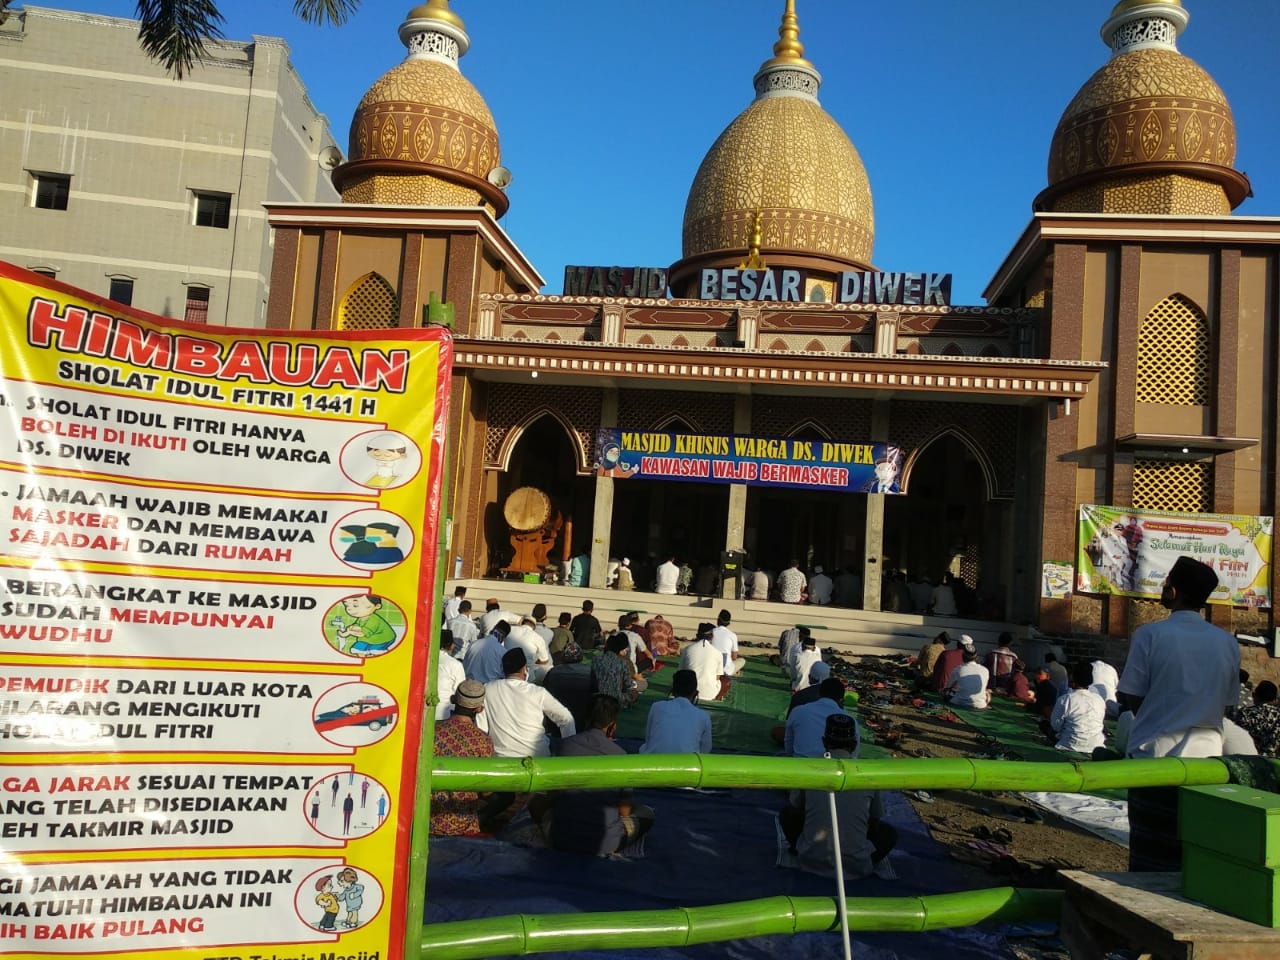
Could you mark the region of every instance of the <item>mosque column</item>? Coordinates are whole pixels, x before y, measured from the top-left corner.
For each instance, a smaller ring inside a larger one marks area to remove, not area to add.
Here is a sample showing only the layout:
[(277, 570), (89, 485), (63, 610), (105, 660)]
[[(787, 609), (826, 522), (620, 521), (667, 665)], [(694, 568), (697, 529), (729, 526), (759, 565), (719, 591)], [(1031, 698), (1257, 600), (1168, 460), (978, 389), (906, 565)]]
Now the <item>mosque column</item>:
[[(610, 550), (610, 540), (614, 500), (614, 478), (597, 476), (595, 480), (595, 488), (588, 586), (593, 589), (604, 589)], [(617, 425), (618, 395), (616, 388), (603, 388), (602, 393), (600, 427), (613, 427)]]
[[(885, 494), (868, 493), (866, 499), (865, 534), (864, 538), (863, 609), (867, 611), (877, 611), (881, 609), (883, 571)], [(870, 440), (875, 443), (887, 443), (890, 420), (890, 405), (888, 400), (874, 399), (872, 405)]]
[[(726, 524), (725, 550), (744, 550), (748, 488), (746, 484), (730, 484)], [(747, 393), (738, 393), (734, 399), (734, 412), (733, 431), (735, 435), (748, 435), (751, 429), (752, 411), (751, 395)], [(729, 581), (722, 581), (722, 598), (733, 598), (740, 579), (731, 586)]]

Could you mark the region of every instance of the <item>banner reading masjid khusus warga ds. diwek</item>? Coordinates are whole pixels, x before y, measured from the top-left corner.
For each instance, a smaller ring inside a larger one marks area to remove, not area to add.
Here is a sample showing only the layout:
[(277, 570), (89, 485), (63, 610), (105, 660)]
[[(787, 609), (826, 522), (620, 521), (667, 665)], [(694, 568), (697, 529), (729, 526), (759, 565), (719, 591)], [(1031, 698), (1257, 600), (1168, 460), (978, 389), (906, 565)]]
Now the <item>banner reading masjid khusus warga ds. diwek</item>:
[(595, 475), (626, 479), (674, 480), (867, 493), (902, 494), (901, 477), (905, 454), (901, 448), (891, 444), (738, 436), (629, 431), (603, 427), (596, 432)]
[(186, 957), (270, 954), (402, 957), (410, 836), (435, 582), (450, 339), (443, 330), (299, 334), (183, 325), (135, 311), (0, 263), (0, 787), (0, 954)]
[(1076, 589), (1082, 592), (1159, 599), (1166, 575), (1179, 556), (1186, 555), (1212, 566), (1219, 578), (1219, 586), (1208, 602), (1255, 608), (1271, 607), (1270, 587), (1274, 517), (1178, 513), (1086, 504), (1080, 506)]

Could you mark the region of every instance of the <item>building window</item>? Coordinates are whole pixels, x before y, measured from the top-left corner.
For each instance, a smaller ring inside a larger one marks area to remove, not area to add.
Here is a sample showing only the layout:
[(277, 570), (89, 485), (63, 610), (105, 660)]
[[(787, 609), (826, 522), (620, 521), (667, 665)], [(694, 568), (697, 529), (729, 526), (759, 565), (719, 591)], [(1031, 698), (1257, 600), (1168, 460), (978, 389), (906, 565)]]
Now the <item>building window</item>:
[(224, 229), (228, 229), (230, 221), (231, 194), (224, 193), (195, 191), (194, 196), (194, 225)]
[(32, 200), (32, 205), (37, 208), (55, 210), (66, 210), (68, 206), (70, 182), (70, 175), (65, 175), (38, 173), (33, 175), (34, 184)]
[(134, 280), (126, 278), (110, 278), (109, 300), (126, 306), (132, 304)]
[(1213, 374), (1211, 334), (1207, 317), (1190, 299), (1181, 294), (1174, 294), (1156, 304), (1141, 325), (1137, 345), (1136, 402), (1185, 406), (1208, 406), (1212, 401)]
[(184, 318), (187, 322), (203, 324), (207, 322), (210, 296), (210, 287), (188, 286)]
[(387, 280), (375, 272), (370, 272), (359, 279), (350, 287), (339, 306), (337, 330), (381, 330), (392, 329), (398, 326), (399, 304), (395, 291)]

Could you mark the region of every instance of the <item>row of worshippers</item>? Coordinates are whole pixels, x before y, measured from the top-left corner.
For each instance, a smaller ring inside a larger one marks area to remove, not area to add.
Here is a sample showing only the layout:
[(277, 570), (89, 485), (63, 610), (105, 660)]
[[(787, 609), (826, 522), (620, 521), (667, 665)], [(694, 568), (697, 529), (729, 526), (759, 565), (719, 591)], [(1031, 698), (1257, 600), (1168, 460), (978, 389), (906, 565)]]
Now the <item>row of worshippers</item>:
[(746, 660), (739, 655), (739, 642), (737, 634), (731, 627), (732, 619), (730, 611), (721, 609), (715, 624), (704, 622), (699, 624), (694, 640), (680, 651), (680, 668), (692, 672), (697, 679), (698, 696), (705, 701), (723, 700), (729, 693), (733, 678), (741, 672)]

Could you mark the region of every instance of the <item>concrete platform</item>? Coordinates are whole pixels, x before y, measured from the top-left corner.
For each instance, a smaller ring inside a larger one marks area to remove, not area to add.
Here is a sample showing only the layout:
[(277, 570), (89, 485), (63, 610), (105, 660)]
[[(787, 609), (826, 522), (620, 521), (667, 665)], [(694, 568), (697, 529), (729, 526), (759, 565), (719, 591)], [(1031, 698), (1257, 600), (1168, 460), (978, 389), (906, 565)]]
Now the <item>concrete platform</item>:
[(1027, 625), (952, 617), (906, 615), (832, 607), (679, 595), (673, 596), (640, 591), (619, 591), (525, 583), (513, 580), (464, 579), (447, 581), (445, 596), (451, 596), (456, 585), (466, 586), (474, 615), (482, 614), (487, 597), (496, 597), (506, 611), (527, 612), (539, 601), (548, 605), (548, 622), (553, 626), (560, 611), (580, 612), (582, 602), (589, 598), (595, 605), (595, 614), (604, 627), (614, 626), (620, 613), (638, 609), (647, 617), (658, 613), (673, 623), (677, 637), (693, 638), (699, 621), (714, 621), (720, 608), (730, 610), (733, 628), (741, 640), (775, 645), (782, 630), (798, 624), (810, 626), (821, 647), (830, 647), (845, 655), (916, 654), (926, 641), (944, 629), (954, 638), (963, 633), (971, 635), (980, 649), (993, 648), (1000, 632), (1011, 631), (1033, 663), (1038, 663)]

